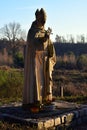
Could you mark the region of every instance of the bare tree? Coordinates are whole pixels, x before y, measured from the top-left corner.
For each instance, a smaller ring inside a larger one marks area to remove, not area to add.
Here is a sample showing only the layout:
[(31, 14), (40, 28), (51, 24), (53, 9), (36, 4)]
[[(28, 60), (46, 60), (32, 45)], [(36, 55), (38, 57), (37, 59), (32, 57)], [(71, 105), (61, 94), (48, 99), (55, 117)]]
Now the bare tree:
[(85, 43), (85, 36), (83, 35), (81, 35), (81, 42), (84, 43)]
[(21, 29), (21, 25), (18, 23), (12, 22), (14, 23), (11, 23), (4, 25), (4, 27), (0, 29), (0, 33), (1, 33), (3, 39), (7, 39), (8, 40), (10, 53), (14, 55), (18, 50), (19, 52), (20, 47), (22, 47), (22, 46), (25, 42), (26, 32), (25, 31)]
[(64, 36), (61, 36), (61, 39), (62, 43), (66, 43), (67, 42)]
[(21, 39), (22, 37), (24, 39), (23, 35), (24, 36), (23, 34), (25, 33), (24, 30), (21, 29), (21, 25), (18, 23), (12, 22), (14, 23), (11, 23), (4, 25), (4, 27), (0, 29), (0, 31), (2, 34), (3, 38), (6, 38), (13, 43), (17, 40)]
[(61, 36), (57, 35), (56, 36), (55, 41), (59, 43), (61, 43)]
[(70, 37), (69, 42), (71, 43), (75, 43), (74, 38), (72, 34), (70, 34)]
[(80, 35), (77, 35), (77, 43), (86, 43), (86, 36), (85, 38), (84, 34)]

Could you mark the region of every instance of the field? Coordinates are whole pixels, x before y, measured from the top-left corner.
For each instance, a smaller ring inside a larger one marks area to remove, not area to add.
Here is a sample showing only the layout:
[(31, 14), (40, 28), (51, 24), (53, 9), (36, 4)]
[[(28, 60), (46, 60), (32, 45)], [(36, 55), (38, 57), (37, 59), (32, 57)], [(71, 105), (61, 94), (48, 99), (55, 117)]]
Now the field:
[(81, 96), (87, 96), (87, 72), (75, 70), (55, 70), (53, 74), (54, 87), (54, 91), (53, 89), (55, 95), (58, 96), (60, 96), (60, 87), (62, 86), (64, 89), (64, 96), (78, 96), (76, 97)]
[[(53, 95), (56, 97), (60, 97), (60, 89), (62, 85), (64, 90), (64, 95), (63, 99), (64, 98), (68, 97), (68, 100), (73, 98), (73, 101), (77, 101), (75, 100), (77, 99), (81, 101), (81, 97), (85, 102), (84, 98), (87, 96), (87, 72), (75, 70), (54, 70), (53, 75)], [(7, 103), (11, 102), (20, 101), (22, 100), (23, 87), (24, 79), (24, 74), (23, 69), (18, 69), (6, 68), (8, 69), (2, 68), (4, 69), (0, 69), (0, 105), (4, 104), (2, 103)]]

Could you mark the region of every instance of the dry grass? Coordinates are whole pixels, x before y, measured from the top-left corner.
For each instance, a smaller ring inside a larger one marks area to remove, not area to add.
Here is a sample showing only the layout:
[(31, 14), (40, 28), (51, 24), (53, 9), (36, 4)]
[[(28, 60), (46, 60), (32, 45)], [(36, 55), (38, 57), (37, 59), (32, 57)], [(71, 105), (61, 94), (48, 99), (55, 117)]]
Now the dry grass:
[(26, 126), (14, 123), (10, 124), (12, 123), (8, 123), (6, 122), (0, 121), (0, 130), (36, 130), (33, 128), (28, 127), (30, 126)]
[(87, 72), (81, 72), (77, 70), (55, 70), (53, 74), (54, 87), (53, 92), (54, 90), (54, 95), (59, 96), (60, 92), (60, 87), (63, 86), (64, 90), (64, 95), (67, 96), (73, 96), (71, 95), (76, 96), (86, 96), (87, 94)]

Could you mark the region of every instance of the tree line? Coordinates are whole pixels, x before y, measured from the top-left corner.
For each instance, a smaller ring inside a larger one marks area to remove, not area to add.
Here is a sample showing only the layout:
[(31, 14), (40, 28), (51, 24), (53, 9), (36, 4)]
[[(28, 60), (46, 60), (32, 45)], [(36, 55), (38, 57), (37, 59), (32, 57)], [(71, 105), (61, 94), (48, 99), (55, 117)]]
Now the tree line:
[(71, 43), (63, 43), (63, 44), (56, 42), (54, 42), (54, 46), (56, 51), (56, 55), (62, 56), (67, 53), (70, 52), (72, 52), (76, 55), (74, 56), (78, 56), (82, 54), (87, 54), (87, 44), (77, 43), (72, 44), (74, 43), (69, 44)]
[(55, 42), (60, 43), (82, 43), (80, 44), (84, 43), (83, 44), (87, 43), (87, 35), (85, 36), (84, 34), (78, 35), (77, 34), (76, 39), (72, 34), (68, 34), (66, 37), (62, 36), (56, 35), (55, 40)]
[(54, 45), (56, 52), (57, 58), (57, 62), (55, 66), (56, 69), (76, 69), (83, 70), (87, 70), (87, 44), (83, 44), (79, 43), (75, 44), (71, 43), (71, 44), (69, 43), (65, 44), (67, 43), (63, 43), (63, 44), (55, 42)]
[(72, 70), (76, 70), (74, 69), (78, 70), (87, 71), (87, 54), (83, 54), (77, 57), (74, 55), (75, 54), (71, 52), (70, 54), (64, 54), (64, 56), (57, 56), (57, 61), (55, 67), (55, 69), (61, 69)]

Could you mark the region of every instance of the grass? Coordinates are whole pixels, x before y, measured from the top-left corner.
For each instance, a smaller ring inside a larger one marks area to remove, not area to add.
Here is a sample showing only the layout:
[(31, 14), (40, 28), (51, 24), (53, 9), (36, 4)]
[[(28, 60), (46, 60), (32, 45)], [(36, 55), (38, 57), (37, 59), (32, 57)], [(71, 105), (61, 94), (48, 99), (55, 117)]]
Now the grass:
[(61, 100), (75, 103), (82, 104), (87, 104), (87, 96), (66, 96), (64, 97), (60, 98), (62, 97), (57, 97), (58, 100)]
[(80, 96), (78, 95), (82, 96), (86, 96), (87, 94), (87, 72), (76, 70), (55, 70), (53, 74), (53, 79), (55, 88), (56, 89), (52, 91), (54, 91), (54, 95), (58, 96), (60, 91), (59, 88), (60, 90), (60, 86), (63, 86), (64, 88), (64, 96)]
[(19, 124), (13, 123), (13, 124), (2, 121), (0, 121), (0, 130), (36, 130), (34, 129), (33, 129), (28, 126), (22, 126)]
[(11, 98), (21, 98), (22, 97), (23, 87), (23, 71), (20, 71), (13, 69), (9, 70), (0, 70), (0, 99)]
[(14, 97), (10, 97), (8, 98), (4, 98), (0, 99), (0, 106), (4, 105), (5, 104), (10, 104), (16, 102), (21, 102), (22, 100), (22, 98), (15, 97), (13, 98)]

